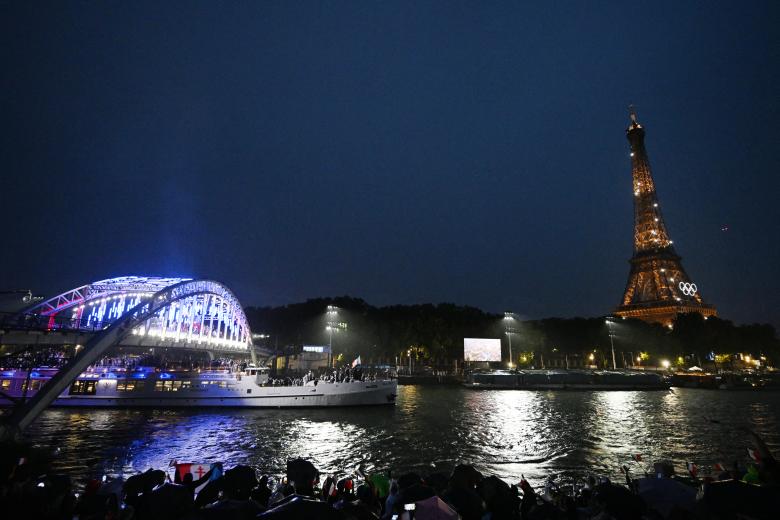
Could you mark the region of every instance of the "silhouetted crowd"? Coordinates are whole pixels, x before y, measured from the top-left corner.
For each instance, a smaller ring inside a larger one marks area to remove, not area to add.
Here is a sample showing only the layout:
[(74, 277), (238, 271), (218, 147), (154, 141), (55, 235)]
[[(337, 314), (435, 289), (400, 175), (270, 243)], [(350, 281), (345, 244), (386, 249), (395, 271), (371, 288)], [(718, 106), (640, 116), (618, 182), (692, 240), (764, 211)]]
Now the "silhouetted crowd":
[(0, 485), (0, 518), (106, 520), (288, 519), (395, 520), (458, 519), (468, 520), (623, 519), (680, 518), (767, 519), (780, 517), (780, 466), (763, 442), (757, 438), (756, 463), (746, 468), (735, 466), (712, 478), (677, 478), (670, 463), (655, 463), (653, 473), (634, 479), (624, 465), (625, 483), (616, 484), (604, 478), (560, 485), (552, 481), (537, 489), (524, 479), (513, 486), (494, 476), (485, 476), (470, 465), (458, 465), (448, 474), (438, 472), (425, 475), (410, 472), (395, 476), (391, 473), (357, 474), (348, 476), (322, 475), (311, 462), (301, 459), (288, 460), (285, 477), (260, 476), (252, 467), (240, 465), (224, 471), (220, 464), (199, 465), (173, 465), (173, 479), (167, 471), (151, 469), (126, 479), (89, 480), (78, 493), (69, 476), (46, 473), (45, 463), (16, 456), (19, 447), (9, 446), (0, 451), (2, 478)]
[(330, 371), (323, 371), (317, 374), (310, 370), (299, 377), (271, 377), (266, 384), (269, 386), (302, 386), (310, 384), (316, 386), (319, 382), (330, 383), (345, 383), (365, 381), (375, 381), (379, 379), (390, 379), (392, 376), (389, 370), (364, 370), (361, 366), (352, 367), (347, 366), (336, 368)]

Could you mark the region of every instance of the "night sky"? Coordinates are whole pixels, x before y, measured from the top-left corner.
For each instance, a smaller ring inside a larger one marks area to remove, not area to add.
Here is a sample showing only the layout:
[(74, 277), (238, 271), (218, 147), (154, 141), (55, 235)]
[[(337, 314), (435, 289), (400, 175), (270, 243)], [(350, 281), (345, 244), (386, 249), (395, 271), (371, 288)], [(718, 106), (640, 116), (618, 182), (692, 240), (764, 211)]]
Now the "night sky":
[(224, 281), (246, 305), (278, 305), (320, 296), (350, 294), (376, 305), (446, 301), (532, 317), (608, 314), (621, 300), (632, 252), (632, 186), (626, 129), (629, 103), (636, 104), (667, 225), (684, 265), (706, 301), (717, 305), (721, 316), (739, 322), (768, 321), (780, 326), (780, 179), (780, 2), (553, 2), (466, 2), (18, 2), (0, 6), (0, 99), (3, 232), (0, 253), (0, 289), (27, 288), (48, 296), (93, 280), (129, 274), (205, 277)]

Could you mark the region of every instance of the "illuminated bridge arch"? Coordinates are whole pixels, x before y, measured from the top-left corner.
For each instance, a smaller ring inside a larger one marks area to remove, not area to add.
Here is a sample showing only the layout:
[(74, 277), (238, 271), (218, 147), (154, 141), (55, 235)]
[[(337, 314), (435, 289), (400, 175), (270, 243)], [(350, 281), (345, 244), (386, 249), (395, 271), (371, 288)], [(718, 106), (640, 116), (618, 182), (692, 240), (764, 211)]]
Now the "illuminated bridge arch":
[[(177, 278), (127, 276), (98, 281), (70, 290), (31, 307), (24, 312), (25, 318), (35, 318), (42, 328), (50, 331), (91, 332), (107, 329), (128, 315), (138, 316), (143, 314), (144, 320), (133, 324), (132, 330), (116, 343), (128, 346), (180, 346), (225, 351), (246, 351), (251, 343), (251, 331), (240, 303), (228, 288), (218, 282)], [(166, 301), (167, 290), (177, 286), (191, 287), (198, 283), (204, 290), (173, 301)], [(151, 308), (156, 309), (151, 313), (146, 313)], [(168, 304), (160, 306), (161, 301)]]
[[(231, 291), (219, 282), (204, 280), (124, 277), (84, 286), (36, 305), (27, 312), (40, 311), (36, 314), (56, 317), (60, 312), (67, 311), (77, 315), (68, 322), (54, 320), (53, 327), (90, 327), (81, 321), (85, 310), (98, 304), (104, 313), (100, 328), (76, 355), (27, 402), (17, 407), (0, 428), (0, 437), (15, 435), (23, 430), (85, 370), (99, 359), (111, 346), (133, 344), (133, 337), (138, 338), (138, 344), (143, 344), (143, 338), (152, 338), (155, 345), (162, 345), (167, 340), (174, 344), (180, 341), (185, 348), (191, 343), (204, 343), (209, 350), (229, 348), (250, 353), (251, 333), (241, 306)], [(125, 302), (123, 312), (106, 311), (114, 308), (114, 301), (121, 307), (123, 297)], [(162, 289), (154, 292), (148, 288), (158, 288), (163, 285)], [(126, 305), (128, 300), (135, 303), (131, 306)]]

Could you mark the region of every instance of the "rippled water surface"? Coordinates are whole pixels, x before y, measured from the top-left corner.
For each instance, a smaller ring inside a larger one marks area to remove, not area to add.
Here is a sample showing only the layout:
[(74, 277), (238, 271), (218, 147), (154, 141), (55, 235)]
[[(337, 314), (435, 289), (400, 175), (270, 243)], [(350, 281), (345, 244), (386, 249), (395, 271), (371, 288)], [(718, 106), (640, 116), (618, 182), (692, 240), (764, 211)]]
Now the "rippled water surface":
[(79, 478), (107, 474), (133, 473), (153, 467), (165, 468), (171, 459), (194, 462), (223, 461), (226, 465), (249, 464), (266, 473), (283, 473), (287, 458), (299, 456), (311, 459), (322, 471), (352, 471), (360, 464), (365, 469), (414, 469), (421, 472), (448, 471), (459, 461), (514, 482), (522, 475), (536, 482), (553, 473), (581, 474), (588, 472), (618, 477), (620, 465), (627, 463), (638, 471), (646, 465), (630, 462), (632, 454), (642, 454), (645, 462), (665, 458), (681, 465), (691, 460), (701, 465), (745, 459), (748, 440), (740, 428), (751, 427), (764, 437), (772, 448), (780, 449), (780, 392), (737, 392), (679, 389), (667, 392), (476, 391), (454, 387), (400, 386), (396, 407), (287, 410), (234, 410), (50, 409), (27, 432), (36, 443), (59, 449), (56, 466)]

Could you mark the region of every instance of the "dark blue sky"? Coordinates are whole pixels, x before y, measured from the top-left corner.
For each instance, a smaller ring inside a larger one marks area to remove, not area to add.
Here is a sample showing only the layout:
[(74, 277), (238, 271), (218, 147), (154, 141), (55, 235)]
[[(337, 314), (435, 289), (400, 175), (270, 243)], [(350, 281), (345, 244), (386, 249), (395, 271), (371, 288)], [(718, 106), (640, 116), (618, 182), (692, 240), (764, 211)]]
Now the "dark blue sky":
[(50, 294), (93, 280), (124, 274), (188, 275), (222, 280), (247, 304), (283, 304), (317, 296), (349, 294), (377, 304), (447, 301), (533, 317), (605, 314), (621, 301), (632, 252), (632, 190), (626, 131), (628, 103), (636, 103), (667, 224), (689, 275), (725, 319), (780, 322), (779, 159), (780, 4), (776, 2), (538, 2), (538, 6), (482, 2), (19, 2), (0, 7), (2, 204), (5, 223), (0, 256), (0, 288), (23, 287)]

